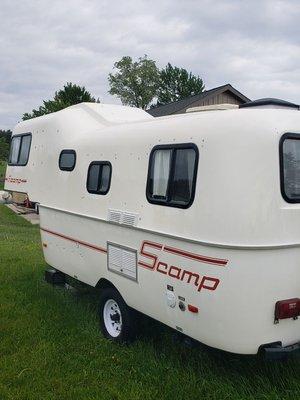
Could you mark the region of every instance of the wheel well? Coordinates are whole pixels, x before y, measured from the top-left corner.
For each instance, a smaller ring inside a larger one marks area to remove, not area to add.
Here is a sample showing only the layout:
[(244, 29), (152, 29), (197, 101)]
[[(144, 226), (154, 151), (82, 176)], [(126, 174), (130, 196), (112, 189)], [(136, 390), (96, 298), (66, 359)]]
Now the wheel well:
[(108, 280), (104, 278), (101, 278), (98, 282), (96, 286), (97, 289), (112, 288), (113, 288), (119, 292), (119, 290)]

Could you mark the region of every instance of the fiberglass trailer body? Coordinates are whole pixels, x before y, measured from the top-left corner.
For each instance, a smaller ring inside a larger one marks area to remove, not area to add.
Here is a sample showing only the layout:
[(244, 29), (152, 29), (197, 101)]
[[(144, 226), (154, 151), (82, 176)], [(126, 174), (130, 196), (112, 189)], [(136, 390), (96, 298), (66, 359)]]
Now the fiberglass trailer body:
[(235, 353), (256, 354), (263, 344), (265, 351), (286, 352), (298, 349), (300, 338), (299, 303), (300, 287), (300, 113), (296, 109), (274, 105), (230, 110), (196, 112), (164, 118), (153, 118), (144, 111), (128, 107), (83, 103), (52, 114), (26, 121), (17, 125), (13, 133), (10, 161), (6, 175), (5, 190), (27, 193), (30, 201), (39, 203), (41, 236), (46, 262), (55, 269), (90, 285), (102, 287), (100, 318), (104, 335), (117, 340), (126, 339), (130, 333), (131, 309), (138, 310), (207, 345)]

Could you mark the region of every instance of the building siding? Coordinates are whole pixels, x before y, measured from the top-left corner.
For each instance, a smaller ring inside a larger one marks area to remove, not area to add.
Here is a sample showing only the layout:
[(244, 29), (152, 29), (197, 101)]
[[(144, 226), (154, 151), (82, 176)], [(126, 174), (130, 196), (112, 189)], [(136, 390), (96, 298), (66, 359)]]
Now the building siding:
[(212, 96), (207, 99), (202, 99), (204, 100), (197, 101), (182, 109), (174, 113), (174, 114), (178, 114), (185, 113), (188, 108), (203, 106), (219, 104), (234, 104), (239, 105), (244, 103), (242, 101), (238, 99), (228, 91), (214, 96)]

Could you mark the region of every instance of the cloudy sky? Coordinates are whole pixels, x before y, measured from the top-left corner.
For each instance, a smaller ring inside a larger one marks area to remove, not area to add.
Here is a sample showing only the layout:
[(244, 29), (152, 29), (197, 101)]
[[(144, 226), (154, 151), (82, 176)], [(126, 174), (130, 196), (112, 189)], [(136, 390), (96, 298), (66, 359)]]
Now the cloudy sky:
[(107, 93), (108, 89), (107, 77), (115, 62), (125, 55), (130, 55), (135, 58), (146, 54), (162, 67), (168, 62), (187, 69), (203, 78), (207, 89), (229, 82), (249, 98), (276, 97), (300, 103), (300, 0), (152, 0), (128, 0), (124, 1), (110, 0), (0, 0), (0, 10), (2, 30), (0, 38), (0, 129), (11, 128), (21, 119), (23, 113), (39, 106), (43, 99), (48, 99), (68, 81), (85, 86), (95, 96), (100, 98), (101, 102), (114, 103), (119, 101)]

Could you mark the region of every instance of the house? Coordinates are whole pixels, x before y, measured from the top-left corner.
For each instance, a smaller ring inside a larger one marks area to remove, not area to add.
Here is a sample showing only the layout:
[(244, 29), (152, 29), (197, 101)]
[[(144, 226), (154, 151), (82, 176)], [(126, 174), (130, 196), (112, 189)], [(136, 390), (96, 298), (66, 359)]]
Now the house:
[(168, 115), (185, 113), (187, 109), (202, 106), (207, 106), (219, 104), (227, 104), (240, 105), (250, 101), (250, 99), (248, 98), (232, 86), (230, 84), (226, 84), (209, 90), (204, 91), (200, 94), (194, 95), (178, 101), (163, 105), (147, 110), (149, 114), (155, 117), (159, 117)]

